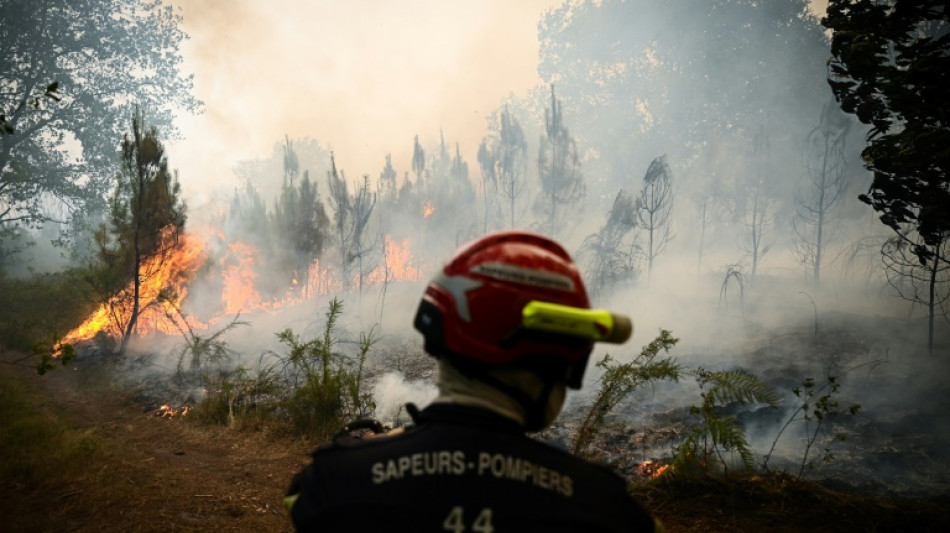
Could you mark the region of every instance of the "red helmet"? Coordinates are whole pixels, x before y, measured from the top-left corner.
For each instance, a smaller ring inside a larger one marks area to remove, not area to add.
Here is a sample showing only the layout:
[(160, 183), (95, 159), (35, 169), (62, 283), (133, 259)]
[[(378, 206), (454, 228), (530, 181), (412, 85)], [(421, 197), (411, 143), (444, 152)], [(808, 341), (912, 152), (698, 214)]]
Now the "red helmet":
[(522, 366), (565, 381), (571, 388), (579, 388), (593, 344), (590, 340), (544, 332), (528, 330), (522, 327), (522, 309), (533, 300), (586, 309), (591, 306), (579, 273), (570, 256), (559, 244), (541, 235), (519, 231), (506, 231), (487, 235), (462, 247), (427, 286), (413, 324), (425, 336), (425, 350), (433, 356), (447, 358), (464, 369), (498, 366)]

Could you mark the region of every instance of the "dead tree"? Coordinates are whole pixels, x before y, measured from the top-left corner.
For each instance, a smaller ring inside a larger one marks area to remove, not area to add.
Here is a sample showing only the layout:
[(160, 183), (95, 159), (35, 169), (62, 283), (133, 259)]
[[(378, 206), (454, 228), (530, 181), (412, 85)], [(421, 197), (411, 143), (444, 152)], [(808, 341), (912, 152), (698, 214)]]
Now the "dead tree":
[(535, 208), (547, 219), (543, 223), (543, 229), (553, 236), (557, 233), (566, 218), (564, 212), (568, 208), (577, 205), (585, 196), (585, 188), (580, 168), (580, 160), (575, 141), (564, 123), (560, 99), (556, 98), (553, 84), (551, 90), (551, 107), (545, 110), (545, 131), (540, 140), (538, 163), (539, 176), (542, 186), (542, 193)]
[[(935, 316), (948, 317), (948, 302), (950, 302), (950, 254), (948, 254), (948, 243), (950, 236), (928, 246), (921, 242), (917, 243), (913, 240), (916, 233), (906, 235), (890, 237), (881, 248), (881, 255), (888, 282), (902, 298), (910, 302), (912, 306), (923, 305), (927, 309), (928, 321), (928, 353), (934, 354)], [(924, 261), (921, 257), (921, 250), (931, 247), (935, 252)], [(924, 240), (918, 236), (919, 242)]]
[(828, 238), (827, 233), (828, 225), (832, 220), (833, 210), (840, 200), (847, 185), (847, 165), (845, 155), (845, 140), (850, 124), (833, 99), (823, 107), (819, 124), (805, 139), (803, 153), (807, 177), (804, 189), (796, 196), (797, 218), (792, 222), (795, 239), (793, 249), (803, 264), (811, 270), (812, 282), (816, 287), (820, 285), (822, 262)]
[(597, 233), (587, 236), (578, 254), (587, 265), (586, 272), (587, 277), (586, 284), (592, 295), (597, 296), (605, 294), (620, 281), (633, 279), (636, 274), (635, 258), (637, 254), (634, 245), (624, 243), (625, 239), (637, 225), (636, 200), (621, 188), (616, 197), (605, 224)]
[(760, 262), (775, 241), (774, 231), (775, 219), (775, 201), (766, 195), (765, 186), (765, 180), (768, 175), (767, 168), (769, 162), (770, 142), (763, 126), (753, 140), (753, 169), (750, 177), (751, 201), (745, 203), (745, 208), (744, 224), (747, 230), (746, 252), (751, 256), (751, 265), (750, 282), (754, 283), (757, 275)]
[(648, 280), (651, 276), (655, 258), (663, 251), (672, 238), (671, 225), (671, 217), (674, 194), (672, 183), (672, 174), (664, 155), (654, 159), (650, 164), (643, 180), (643, 188), (640, 195), (636, 201), (636, 215), (638, 226), (646, 232), (647, 239), (646, 246), (643, 251), (647, 260), (647, 270)]

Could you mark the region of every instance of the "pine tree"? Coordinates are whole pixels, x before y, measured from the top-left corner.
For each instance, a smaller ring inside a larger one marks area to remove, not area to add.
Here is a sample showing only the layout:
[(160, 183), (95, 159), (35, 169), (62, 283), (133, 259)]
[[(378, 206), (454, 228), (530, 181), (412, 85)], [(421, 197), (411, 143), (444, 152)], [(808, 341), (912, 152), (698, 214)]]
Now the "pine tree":
[(122, 145), (122, 166), (110, 204), (111, 223), (109, 227), (101, 227), (96, 236), (100, 246), (99, 257), (112, 273), (115, 286), (127, 287), (120, 290), (119, 298), (110, 298), (115, 304), (113, 315), (122, 333), (119, 355), (124, 355), (131, 339), (135, 333), (143, 302), (142, 287), (176, 248), (185, 225), (185, 205), (180, 196), (180, 187), (176, 176), (169, 171), (164, 149), (155, 128), (147, 129), (142, 115), (137, 109), (132, 118), (132, 133), (125, 136)]

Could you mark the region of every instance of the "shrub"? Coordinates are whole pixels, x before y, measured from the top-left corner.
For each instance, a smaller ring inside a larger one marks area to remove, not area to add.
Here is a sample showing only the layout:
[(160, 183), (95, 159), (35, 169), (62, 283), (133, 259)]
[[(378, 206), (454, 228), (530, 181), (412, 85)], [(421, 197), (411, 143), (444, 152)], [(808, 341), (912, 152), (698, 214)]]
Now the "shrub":
[(671, 357), (658, 358), (661, 350), (667, 353), (679, 341), (667, 330), (661, 330), (660, 334), (652, 341), (641, 349), (641, 353), (628, 363), (618, 363), (608, 354), (596, 365), (605, 371), (600, 379), (600, 387), (595, 398), (575, 434), (570, 448), (575, 455), (582, 455), (603, 427), (605, 417), (625, 398), (634, 390), (643, 384), (662, 379), (679, 380), (680, 368)]
[(723, 474), (728, 474), (729, 463), (722, 452), (737, 453), (744, 471), (751, 471), (755, 465), (744, 429), (735, 416), (719, 416), (720, 409), (730, 404), (764, 404), (777, 407), (779, 401), (778, 396), (769, 386), (745, 370), (711, 371), (700, 368), (690, 372), (695, 376), (700, 387), (702, 404), (690, 406), (690, 413), (698, 417), (698, 423), (692, 427), (683, 443), (679, 445), (666, 475), (682, 476), (713, 471), (721, 467)]

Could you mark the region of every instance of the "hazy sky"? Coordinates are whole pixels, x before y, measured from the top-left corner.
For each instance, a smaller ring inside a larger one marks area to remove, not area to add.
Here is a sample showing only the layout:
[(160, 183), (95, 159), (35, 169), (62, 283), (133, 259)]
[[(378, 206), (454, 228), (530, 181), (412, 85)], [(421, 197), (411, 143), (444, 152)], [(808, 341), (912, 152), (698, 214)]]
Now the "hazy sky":
[[(351, 180), (367, 173), (375, 180), (389, 151), (400, 174), (409, 169), (413, 137), (418, 134), (425, 149), (435, 145), (441, 127), (448, 142), (458, 142), (473, 172), (477, 172), (476, 148), (487, 131), (486, 118), (510, 92), (519, 95), (539, 83), (537, 24), (545, 11), (560, 4), (560, 0), (273, 0), (266, 2), (255, 0), (173, 0), (182, 7), (185, 31), (192, 37), (184, 45), (185, 69), (195, 72), (196, 95), (205, 102), (205, 113), (183, 121), (184, 142), (170, 144), (171, 166), (180, 170), (186, 193), (197, 201), (216, 183), (230, 179), (234, 162), (270, 156), (273, 145), (284, 137), (311, 137), (335, 151), (338, 164)], [(814, 1), (823, 8), (827, 1)]]

